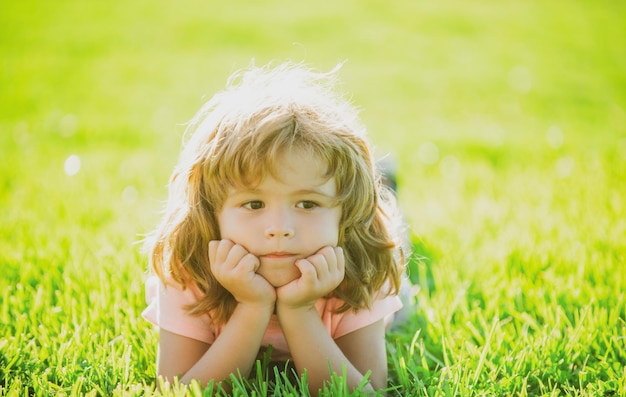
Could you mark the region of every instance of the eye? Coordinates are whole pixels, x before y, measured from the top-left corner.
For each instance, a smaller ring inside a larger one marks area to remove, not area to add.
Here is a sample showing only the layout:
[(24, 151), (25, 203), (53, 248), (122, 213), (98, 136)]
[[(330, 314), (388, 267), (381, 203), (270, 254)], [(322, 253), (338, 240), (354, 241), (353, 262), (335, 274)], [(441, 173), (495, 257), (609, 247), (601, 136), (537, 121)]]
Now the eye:
[(319, 206), (317, 203), (312, 201), (304, 200), (305, 201), (301, 201), (296, 204), (296, 207), (302, 209), (313, 209)]
[(243, 204), (243, 207), (252, 210), (256, 210), (264, 208), (265, 205), (264, 204), (262, 201), (254, 200)]

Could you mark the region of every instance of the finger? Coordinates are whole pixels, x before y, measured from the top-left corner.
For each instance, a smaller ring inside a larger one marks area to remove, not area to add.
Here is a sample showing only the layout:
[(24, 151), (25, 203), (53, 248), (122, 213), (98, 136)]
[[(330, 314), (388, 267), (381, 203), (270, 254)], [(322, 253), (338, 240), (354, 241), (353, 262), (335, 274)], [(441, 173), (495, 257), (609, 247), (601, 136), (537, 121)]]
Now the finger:
[(337, 269), (340, 273), (342, 278), (342, 280), (345, 273), (345, 259), (344, 252), (342, 247), (335, 247), (335, 253), (337, 261)]
[(318, 274), (316, 268), (308, 259), (300, 259), (295, 262), (295, 266), (300, 270), (301, 274), (301, 279), (308, 280), (317, 280)]
[(314, 271), (314, 277), (318, 279), (324, 278), (329, 272), (327, 262), (325, 256), (319, 253), (306, 258), (306, 261), (310, 264)]
[(216, 240), (211, 240), (213, 241), (210, 241), (208, 246), (209, 258), (210, 263), (212, 264), (216, 263), (216, 259), (217, 251), (220, 241)]
[(325, 273), (333, 271), (336, 267), (337, 258), (333, 247), (327, 246), (318, 251), (318, 252), (309, 258), (319, 271)]
[(328, 246), (330, 247), (325, 247), (322, 252), (326, 259), (327, 264), (329, 272), (333, 272), (337, 271), (338, 261), (336, 249), (336, 247), (334, 247)]
[(247, 272), (256, 273), (260, 265), (260, 261), (259, 260), (256, 256), (250, 253), (248, 253), (243, 256), (239, 262), (239, 264), (237, 265), (241, 267), (243, 271)]
[(248, 254), (248, 251), (242, 246), (238, 244), (233, 244), (230, 249), (228, 253), (225, 262), (230, 266), (228, 267), (233, 268), (238, 265), (242, 258)]
[(319, 250), (317, 254), (310, 258), (312, 263), (315, 265), (318, 272), (318, 277), (321, 281), (323, 279), (333, 284), (337, 285), (344, 279), (345, 273), (345, 259), (343, 255), (343, 248), (328, 246)]
[(215, 257), (215, 262), (216, 264), (225, 262), (231, 249), (234, 245), (233, 241), (227, 240), (220, 240), (217, 245)]
[(222, 240), (213, 240), (209, 242), (209, 255), (210, 265), (213, 270), (217, 266), (218, 266), (224, 262), (224, 256), (225, 248)]

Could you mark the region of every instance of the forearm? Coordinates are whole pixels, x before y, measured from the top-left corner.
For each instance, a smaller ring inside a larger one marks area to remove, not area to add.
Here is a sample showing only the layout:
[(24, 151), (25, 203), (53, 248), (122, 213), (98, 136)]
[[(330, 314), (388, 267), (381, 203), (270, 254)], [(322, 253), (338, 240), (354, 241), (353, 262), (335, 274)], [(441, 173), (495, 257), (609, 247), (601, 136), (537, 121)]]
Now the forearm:
[(271, 310), (262, 310), (256, 307), (250, 307), (239, 304), (215, 341), (199, 360), (179, 379), (185, 383), (195, 379), (205, 384), (212, 380), (219, 381), (227, 379), (230, 375), (239, 371), (244, 377), (249, 374), (255, 362), (261, 343), (264, 334), (271, 315)]
[[(364, 375), (348, 359), (332, 338), (324, 326), (318, 314), (314, 308), (306, 309), (291, 309), (278, 307), (278, 317), (296, 367), (301, 374), (306, 368), (310, 391), (314, 393), (323, 387), (324, 382), (329, 380), (330, 375), (329, 370), (341, 375), (345, 367), (347, 384), (350, 389), (354, 389), (362, 382)], [(364, 390), (374, 390), (369, 383)]]

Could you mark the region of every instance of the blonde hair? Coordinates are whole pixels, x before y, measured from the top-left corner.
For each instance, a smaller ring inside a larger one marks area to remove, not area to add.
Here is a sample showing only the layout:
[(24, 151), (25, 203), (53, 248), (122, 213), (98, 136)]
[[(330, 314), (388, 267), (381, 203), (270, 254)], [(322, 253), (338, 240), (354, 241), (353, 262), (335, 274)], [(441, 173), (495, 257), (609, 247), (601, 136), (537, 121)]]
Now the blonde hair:
[(274, 67), (252, 67), (231, 76), (225, 89), (205, 104), (191, 122), (187, 131), (193, 133), (185, 144), (169, 182), (169, 196), (164, 216), (149, 244), (152, 268), (163, 281), (171, 279), (184, 286), (194, 285), (206, 296), (188, 309), (190, 314), (210, 313), (217, 324), (227, 321), (236, 305), (235, 298), (212, 276), (208, 254), (208, 241), (221, 239), (217, 216), (230, 187), (251, 186), (262, 181), (267, 174), (275, 176), (279, 154), (292, 150), (307, 150), (325, 164), (328, 178), (334, 178), (337, 190), (337, 203), (342, 209), (338, 245), (343, 247), (346, 261), (344, 282), (331, 294), (345, 303), (338, 310), (369, 308), (379, 292), (397, 294), (404, 265), (398, 236), (393, 234), (396, 212), (394, 199), (381, 185), (368, 141), (357, 111), (346, 98), (334, 91), (338, 67), (327, 73), (318, 73), (298, 64), (285, 63)]

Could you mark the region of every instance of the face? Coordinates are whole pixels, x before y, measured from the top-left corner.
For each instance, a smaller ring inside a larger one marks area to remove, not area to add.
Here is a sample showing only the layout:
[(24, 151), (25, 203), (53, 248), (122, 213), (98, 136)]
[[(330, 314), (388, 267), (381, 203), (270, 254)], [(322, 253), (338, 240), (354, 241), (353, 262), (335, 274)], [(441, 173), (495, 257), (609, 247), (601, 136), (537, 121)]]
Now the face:
[(231, 189), (218, 216), (221, 238), (230, 240), (243, 246), (248, 251), (260, 259), (260, 266), (257, 272), (269, 281), (274, 287), (279, 287), (299, 278), (300, 272), (294, 264), (297, 259), (309, 257), (325, 246), (336, 246), (338, 242), (341, 207), (334, 204), (336, 193), (335, 179), (324, 177), (325, 166), (318, 159), (304, 152), (284, 153), (279, 159), (280, 169), (276, 178), (269, 175), (257, 186), (249, 189)]

